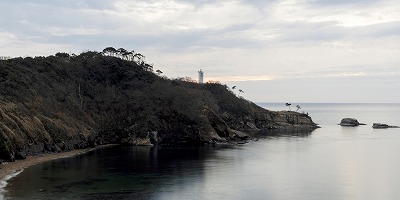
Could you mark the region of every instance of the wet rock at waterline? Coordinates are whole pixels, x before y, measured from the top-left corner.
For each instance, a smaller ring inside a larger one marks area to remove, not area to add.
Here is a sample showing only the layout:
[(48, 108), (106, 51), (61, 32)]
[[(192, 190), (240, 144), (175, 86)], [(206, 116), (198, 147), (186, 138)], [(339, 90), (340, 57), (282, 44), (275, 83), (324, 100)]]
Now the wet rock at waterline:
[(379, 123), (373, 123), (373, 126), (371, 126), (375, 129), (379, 129), (394, 128), (400, 128), (399, 126), (393, 126), (385, 124)]
[(366, 125), (366, 124), (358, 122), (358, 120), (354, 118), (343, 118), (339, 124), (339, 125), (344, 126), (348, 126), (352, 127), (362, 125)]

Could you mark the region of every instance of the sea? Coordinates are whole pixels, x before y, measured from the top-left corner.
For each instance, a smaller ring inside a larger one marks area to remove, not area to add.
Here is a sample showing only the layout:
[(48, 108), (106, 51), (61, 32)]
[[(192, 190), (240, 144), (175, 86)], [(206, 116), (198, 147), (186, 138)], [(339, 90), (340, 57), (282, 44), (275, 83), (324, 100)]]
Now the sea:
[[(283, 103), (257, 103), (261, 106), (270, 110), (297, 110), (296, 105), (300, 106), (299, 112), (307, 113), (322, 127), (306, 134), (258, 135), (258, 139), (242, 145), (205, 145), (196, 147), (160, 146), (119, 146), (96, 150), (82, 155), (50, 161), (32, 166), (2, 182), (0, 199), (137, 199), (171, 200), (180, 199), (245, 200), (393, 200), (400, 199), (400, 128), (384, 129), (372, 129), (372, 123), (383, 123), (400, 126), (400, 104), (320, 103), (304, 103), (294, 104), (289, 108)], [(341, 119), (347, 117), (355, 118), (360, 122), (368, 125), (354, 127), (342, 127), (338, 125)]]

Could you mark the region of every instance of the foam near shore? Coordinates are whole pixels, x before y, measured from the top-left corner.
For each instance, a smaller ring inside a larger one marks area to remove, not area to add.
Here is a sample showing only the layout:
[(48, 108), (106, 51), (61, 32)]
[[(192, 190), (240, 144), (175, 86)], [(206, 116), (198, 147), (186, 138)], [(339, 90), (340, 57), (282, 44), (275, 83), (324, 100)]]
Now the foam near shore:
[(2, 179), (0, 181), (0, 200), (3, 200), (4, 198), (3, 194), (4, 196), (5, 189), (3, 189), (7, 186), (8, 182), (7, 181), (20, 174), (23, 170), (18, 170), (16, 171), (12, 174), (7, 175)]

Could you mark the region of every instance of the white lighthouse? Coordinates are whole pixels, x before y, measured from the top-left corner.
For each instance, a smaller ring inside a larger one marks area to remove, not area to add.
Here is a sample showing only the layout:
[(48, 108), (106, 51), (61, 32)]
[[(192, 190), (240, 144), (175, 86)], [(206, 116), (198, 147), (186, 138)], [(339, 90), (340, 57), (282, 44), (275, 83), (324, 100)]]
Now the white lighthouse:
[(198, 71), (199, 77), (198, 83), (201, 84), (205, 83), (204, 82), (203, 79), (204, 81), (204, 73), (200, 68), (200, 71)]

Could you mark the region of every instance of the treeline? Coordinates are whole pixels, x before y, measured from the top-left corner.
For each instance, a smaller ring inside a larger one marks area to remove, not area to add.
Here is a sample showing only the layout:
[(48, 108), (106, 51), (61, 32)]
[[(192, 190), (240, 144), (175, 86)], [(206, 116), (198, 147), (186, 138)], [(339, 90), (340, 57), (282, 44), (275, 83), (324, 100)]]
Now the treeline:
[[(118, 58), (131, 62), (133, 62), (140, 66), (145, 70), (148, 71), (153, 72), (153, 64), (150, 64), (146, 63), (146, 57), (140, 53), (137, 53), (133, 50), (129, 51), (123, 48), (119, 48), (117, 49), (113, 47), (106, 47), (106, 48), (101, 51), (102, 52), (92, 51), (88, 51), (81, 54), (85, 54), (86, 57), (95, 57), (100, 55), (105, 56), (109, 56)], [(69, 54), (64, 52), (60, 52), (55, 54), (56, 57), (66, 58), (67, 59), (77, 57), (77, 55), (75, 54)], [(156, 73), (163, 73), (159, 70), (156, 70)]]
[(134, 62), (138, 65), (142, 66), (144, 70), (149, 71), (153, 71), (153, 64), (148, 64), (144, 61), (146, 57), (140, 53), (137, 53), (133, 50), (129, 51), (123, 48), (120, 48), (116, 49), (113, 47), (105, 47), (107, 48), (103, 49), (102, 54), (106, 56), (112, 56), (117, 57), (123, 59), (127, 61)]

